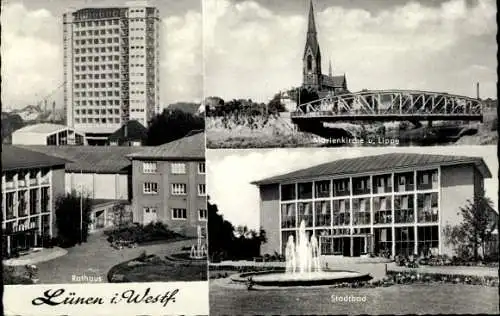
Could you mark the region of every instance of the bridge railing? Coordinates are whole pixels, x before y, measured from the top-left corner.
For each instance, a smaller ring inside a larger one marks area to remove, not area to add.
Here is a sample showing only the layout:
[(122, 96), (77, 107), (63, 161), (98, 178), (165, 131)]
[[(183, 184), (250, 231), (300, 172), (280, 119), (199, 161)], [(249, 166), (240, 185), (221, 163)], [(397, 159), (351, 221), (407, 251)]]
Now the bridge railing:
[(377, 116), (390, 115), (424, 115), (477, 116), (482, 115), (482, 102), (476, 99), (454, 95), (417, 91), (391, 90), (385, 90), (383, 91), (365, 91), (352, 94), (347, 94), (328, 97), (299, 105), (292, 116), (338, 116), (367, 115)]

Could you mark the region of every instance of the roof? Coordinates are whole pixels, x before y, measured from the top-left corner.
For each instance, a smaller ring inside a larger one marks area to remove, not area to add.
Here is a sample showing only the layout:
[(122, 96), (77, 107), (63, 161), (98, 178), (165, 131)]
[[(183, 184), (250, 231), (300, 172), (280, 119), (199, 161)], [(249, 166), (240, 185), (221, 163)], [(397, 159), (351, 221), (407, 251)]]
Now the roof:
[(32, 145), (25, 145), (24, 148), (71, 161), (66, 166), (66, 171), (72, 172), (95, 173), (128, 173), (127, 168), (132, 164), (127, 157), (127, 155), (143, 150), (148, 147), (124, 146), (126, 147), (118, 146), (54, 146)]
[(96, 207), (103, 206), (111, 204), (120, 203), (124, 203), (128, 204), (129, 202), (128, 200), (124, 199), (91, 199), (91, 203), (92, 207)]
[(67, 129), (71, 130), (75, 130), (74, 129), (64, 125), (59, 124), (47, 123), (41, 123), (39, 124), (29, 125), (19, 129), (14, 132), (15, 133), (21, 132), (38, 133), (49, 134), (63, 130)]
[(322, 84), (325, 85), (339, 88), (343, 88), (345, 84), (346, 80), (345, 75), (335, 76), (322, 75)]
[(477, 157), (454, 156), (401, 153), (390, 153), (381, 155), (367, 156), (357, 158), (343, 159), (311, 167), (253, 182), (251, 183), (257, 185), (275, 184), (294, 180), (309, 179), (317, 177), (340, 175), (351, 175), (360, 174), (368, 172), (383, 172), (387, 170), (401, 169), (412, 167), (424, 167), (432, 165), (449, 165), (474, 164), (485, 178), (491, 178), (491, 173), (482, 158)]
[(142, 125), (141, 123), (136, 120), (129, 121), (118, 129), (112, 134), (108, 138), (109, 141), (121, 141), (119, 142), (128, 141), (137, 141), (135, 140), (142, 141), (145, 137), (147, 132), (147, 128)]
[(35, 168), (63, 166), (68, 162), (67, 160), (52, 156), (48, 155), (35, 151), (33, 151), (16, 146), (10, 145), (2, 145), (1, 159), (2, 165), (2, 171)]
[(205, 159), (205, 133), (201, 132), (194, 135), (188, 136), (159, 146), (151, 147), (139, 152), (131, 154), (128, 157), (132, 159), (142, 159), (140, 158), (149, 159), (174, 160), (187, 160), (191, 159), (198, 160)]

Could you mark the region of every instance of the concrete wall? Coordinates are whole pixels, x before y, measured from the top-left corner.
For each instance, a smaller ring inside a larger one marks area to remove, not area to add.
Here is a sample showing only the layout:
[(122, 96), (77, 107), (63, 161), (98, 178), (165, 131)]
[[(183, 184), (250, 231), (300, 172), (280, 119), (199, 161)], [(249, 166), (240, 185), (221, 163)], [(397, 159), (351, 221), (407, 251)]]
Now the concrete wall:
[(12, 144), (15, 145), (47, 145), (47, 134), (39, 133), (28, 132), (18, 131), (14, 131), (12, 134)]
[[(205, 184), (205, 175), (198, 173), (198, 163), (203, 161), (186, 161), (186, 174), (171, 174), (171, 161), (157, 161), (157, 173), (153, 174), (144, 174), (142, 171), (142, 165), (143, 161), (134, 160), (132, 166), (133, 190), (133, 206), (134, 222), (144, 223), (143, 210), (144, 207), (157, 207), (157, 220), (167, 224), (171, 229), (187, 236), (196, 236), (197, 232), (197, 226), (206, 227), (206, 220), (199, 220), (199, 209), (207, 209), (205, 196), (198, 196), (197, 184)], [(172, 194), (170, 186), (174, 183), (185, 183), (187, 186), (187, 194), (181, 196)], [(158, 182), (158, 194), (143, 194), (143, 182)], [(172, 219), (172, 208), (185, 208), (187, 213), (187, 219)]]
[(260, 186), (260, 226), (265, 230), (267, 238), (267, 242), (261, 245), (261, 255), (268, 254), (272, 254), (276, 251), (281, 252), (280, 243), (280, 224), (279, 220), (280, 216), (279, 193), (279, 185), (275, 184), (271, 185)]
[(458, 166), (449, 166), (441, 168), (441, 177), (440, 210), (441, 222), (440, 220), (441, 232), (441, 241), (440, 239), (441, 253), (444, 254), (453, 255), (453, 245), (446, 245), (446, 239), (444, 235), (443, 230), (446, 225), (450, 225), (454, 226), (460, 224), (462, 220), (462, 216), (460, 214), (460, 208), (466, 205), (468, 200), (472, 200), (475, 192), (475, 174), (473, 165), (462, 165)]
[(113, 174), (81, 173), (67, 172), (66, 175), (66, 192), (70, 192), (72, 190), (80, 191), (83, 185), (84, 192), (89, 194), (92, 199), (129, 199), (129, 180), (127, 174)]

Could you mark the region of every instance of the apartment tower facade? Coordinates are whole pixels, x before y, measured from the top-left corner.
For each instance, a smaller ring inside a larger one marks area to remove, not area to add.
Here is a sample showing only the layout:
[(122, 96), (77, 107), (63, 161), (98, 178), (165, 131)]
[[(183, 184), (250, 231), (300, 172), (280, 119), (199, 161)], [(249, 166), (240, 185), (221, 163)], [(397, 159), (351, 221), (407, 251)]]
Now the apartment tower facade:
[(102, 141), (128, 121), (135, 120), (146, 126), (151, 118), (160, 111), (159, 88), (160, 22), (158, 9), (147, 6), (136, 6), (132, 7), (86, 8), (63, 14), (64, 78), (64, 104), (68, 126), (84, 132), (88, 138), (89, 144)]

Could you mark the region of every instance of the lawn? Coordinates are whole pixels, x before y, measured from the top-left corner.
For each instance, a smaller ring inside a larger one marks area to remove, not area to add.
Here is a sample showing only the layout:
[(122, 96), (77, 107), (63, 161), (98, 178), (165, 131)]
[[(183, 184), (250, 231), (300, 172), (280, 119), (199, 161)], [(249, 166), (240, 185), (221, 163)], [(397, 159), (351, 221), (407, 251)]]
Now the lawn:
[(181, 281), (207, 281), (207, 266), (206, 262), (197, 262), (181, 263), (163, 259), (156, 256), (150, 256), (145, 259), (138, 258), (121, 263), (111, 268), (108, 274), (108, 279), (112, 282), (158, 282)]
[[(248, 291), (244, 286), (227, 285), (227, 279), (220, 279), (210, 281), (210, 310), (213, 315), (232, 314), (326, 314), (446, 314), (460, 313), (477, 314), (481, 313), (498, 314), (498, 289), (493, 287), (487, 287), (467, 285), (441, 284), (420, 285), (400, 285), (388, 287), (351, 289), (347, 288), (311, 287), (312, 288), (301, 287), (285, 289)], [(345, 296), (364, 297), (366, 302), (334, 302), (332, 298)]]

